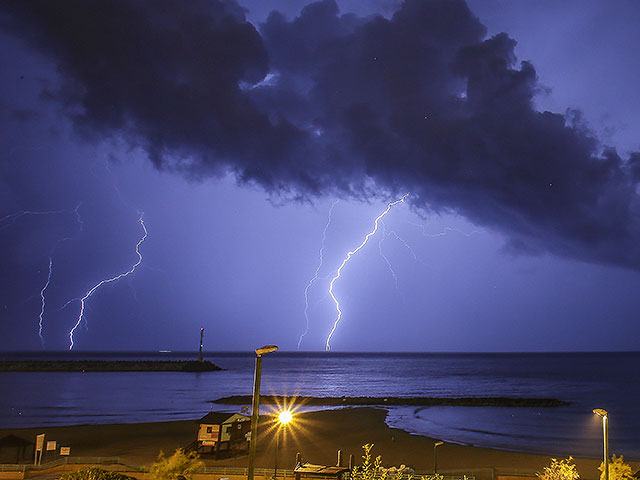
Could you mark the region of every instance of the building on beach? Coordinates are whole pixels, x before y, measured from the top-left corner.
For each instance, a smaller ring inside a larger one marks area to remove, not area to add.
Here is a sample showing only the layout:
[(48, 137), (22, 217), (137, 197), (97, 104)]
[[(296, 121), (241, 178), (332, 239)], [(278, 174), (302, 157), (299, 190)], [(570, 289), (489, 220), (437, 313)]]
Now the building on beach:
[(14, 435), (8, 435), (0, 439), (0, 463), (14, 463), (18, 464), (27, 461), (33, 461), (34, 449), (34, 444), (33, 442)]
[(234, 413), (210, 412), (199, 420), (199, 424), (196, 444), (194, 449), (200, 454), (213, 454), (215, 457), (222, 453), (229, 454), (246, 451), (249, 447), (250, 425), (250, 416)]

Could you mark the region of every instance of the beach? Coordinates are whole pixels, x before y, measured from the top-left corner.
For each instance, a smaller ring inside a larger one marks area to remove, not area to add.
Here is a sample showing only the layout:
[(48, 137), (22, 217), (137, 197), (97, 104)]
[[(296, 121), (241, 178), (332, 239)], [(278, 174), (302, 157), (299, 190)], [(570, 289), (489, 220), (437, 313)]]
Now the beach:
[[(347, 464), (350, 455), (354, 455), (356, 464), (360, 462), (364, 443), (374, 443), (372, 455), (381, 455), (385, 467), (404, 464), (420, 472), (433, 471), (434, 438), (410, 434), (402, 430), (388, 427), (385, 423), (386, 411), (380, 408), (356, 407), (296, 414), (292, 423), (281, 433), (278, 463), (279, 468), (293, 469), (297, 452), (301, 453), (303, 461), (317, 464), (336, 465), (337, 449), (342, 450), (343, 463)], [(196, 437), (197, 419), (166, 422), (72, 426), (0, 430), (0, 438), (12, 434), (31, 440), (38, 434), (46, 433), (46, 440), (56, 440), (59, 446), (70, 446), (72, 456), (119, 457), (125, 463), (133, 465), (147, 465), (153, 462), (160, 451), (170, 454), (178, 448), (187, 447)], [(551, 456), (515, 452), (446, 443), (438, 448), (438, 471), (442, 473), (465, 470), (479, 478), (491, 475), (475, 469), (494, 469), (505, 476), (509, 473), (532, 475), (549, 463)], [(264, 415), (261, 419), (256, 460), (256, 467), (272, 468), (274, 464), (274, 433), (272, 416)], [(576, 464), (582, 479), (599, 479), (598, 466), (601, 460), (578, 458)], [(233, 458), (215, 459), (204, 458), (206, 464), (245, 467), (248, 461), (247, 454)], [(640, 466), (639, 462), (631, 462), (635, 472)], [(51, 454), (45, 460), (57, 458), (57, 454)]]

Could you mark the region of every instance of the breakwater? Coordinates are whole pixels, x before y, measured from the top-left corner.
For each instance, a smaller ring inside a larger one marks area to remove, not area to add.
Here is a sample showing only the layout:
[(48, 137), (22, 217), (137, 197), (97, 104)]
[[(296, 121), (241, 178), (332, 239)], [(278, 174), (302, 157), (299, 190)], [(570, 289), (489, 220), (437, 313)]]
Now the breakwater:
[(220, 367), (209, 361), (163, 361), (119, 360), (115, 361), (101, 360), (73, 360), (35, 361), (27, 360), (23, 361), (0, 361), (0, 372), (7, 372), (205, 372), (222, 370)]
[[(523, 398), (501, 397), (368, 397), (353, 396), (345, 397), (288, 396), (270, 395), (260, 395), (261, 404), (320, 406), (383, 406), (387, 405), (400, 406), (467, 406), (490, 407), (553, 407), (569, 405), (569, 402), (551, 398)], [(237, 395), (220, 398), (211, 403), (237, 405), (251, 404), (251, 396), (245, 395)]]

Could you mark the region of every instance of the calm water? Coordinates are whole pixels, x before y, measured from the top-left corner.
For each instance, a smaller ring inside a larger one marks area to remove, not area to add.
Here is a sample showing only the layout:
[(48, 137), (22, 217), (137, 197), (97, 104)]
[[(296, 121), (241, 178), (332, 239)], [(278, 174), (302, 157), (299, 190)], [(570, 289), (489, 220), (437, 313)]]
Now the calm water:
[[(601, 421), (590, 411), (597, 406), (610, 412), (610, 447), (612, 452), (630, 459), (640, 459), (640, 353), (538, 354), (392, 354), (278, 353), (263, 357), (262, 393), (325, 396), (484, 396), (551, 397), (572, 402), (569, 406), (552, 408), (442, 407), (391, 407), (387, 421), (391, 426), (459, 443), (552, 454), (600, 457), (602, 445)], [(210, 404), (210, 400), (234, 394), (252, 394), (254, 356), (234, 353), (209, 353), (204, 357), (226, 369), (220, 372), (192, 373), (0, 373), (0, 428), (60, 425), (157, 421), (198, 418), (211, 410), (236, 410), (240, 407), (223, 407)], [(40, 358), (183, 359), (194, 354), (160, 354), (91, 354), (74, 352), (50, 354), (0, 354), (4, 359)]]

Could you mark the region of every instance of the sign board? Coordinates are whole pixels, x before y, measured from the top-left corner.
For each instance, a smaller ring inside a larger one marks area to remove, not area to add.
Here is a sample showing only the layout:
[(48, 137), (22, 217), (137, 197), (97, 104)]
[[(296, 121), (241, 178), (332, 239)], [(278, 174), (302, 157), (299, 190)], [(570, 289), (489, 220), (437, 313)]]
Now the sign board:
[(66, 456), (70, 455), (70, 447), (62, 447), (61, 445), (60, 450), (60, 455), (66, 455)]
[(57, 448), (57, 441), (47, 441), (46, 444), (46, 450), (49, 451), (55, 451)]
[(216, 444), (217, 443), (213, 440), (203, 440), (202, 443), (203, 446), (215, 446)]
[(40, 434), (36, 436), (36, 439), (34, 465), (38, 465), (41, 464), (43, 454), (45, 438), (45, 434)]

